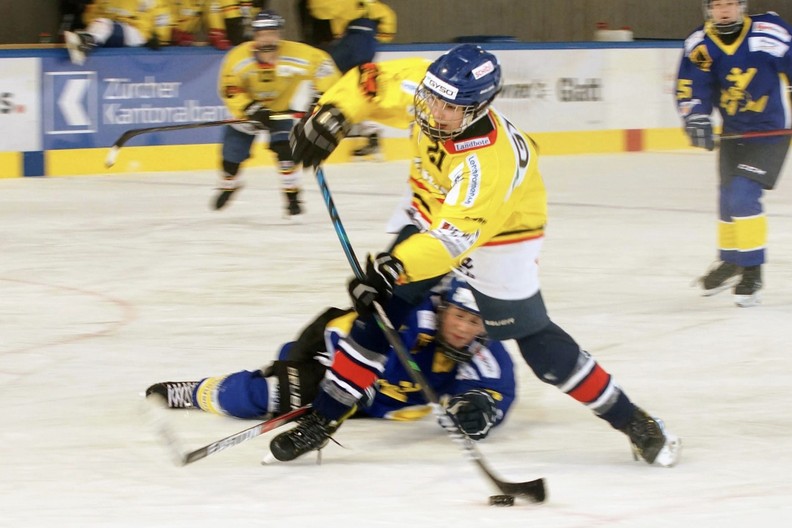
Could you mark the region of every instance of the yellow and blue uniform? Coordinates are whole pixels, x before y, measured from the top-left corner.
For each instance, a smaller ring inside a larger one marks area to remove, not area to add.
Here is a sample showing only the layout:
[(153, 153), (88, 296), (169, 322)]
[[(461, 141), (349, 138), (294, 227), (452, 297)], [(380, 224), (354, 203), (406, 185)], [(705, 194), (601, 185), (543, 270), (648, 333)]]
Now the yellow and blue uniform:
[[(485, 390), (494, 400), (496, 409), (493, 418), (493, 426), (499, 425), (505, 418), (515, 400), (516, 386), (513, 361), (502, 343), (497, 341), (475, 341), (472, 357), (468, 362), (458, 363), (450, 359), (440, 350), (436, 340), (439, 299), (430, 297), (418, 306), (407, 319), (400, 332), (401, 339), (424, 374), (428, 384), (443, 399), (475, 390)], [(259, 370), (243, 370), (227, 375), (202, 379), (193, 389), (193, 400), (199, 408), (208, 412), (243, 418), (255, 418), (284, 411), (283, 394), (274, 377)], [(392, 358), (386, 365), (378, 380), (376, 386), (358, 406), (358, 415), (400, 421), (411, 421), (420, 419), (432, 412), (422, 392), (399, 361)], [(354, 313), (350, 313), (326, 321), (324, 328), (324, 349), (317, 342), (310, 352), (312, 357), (300, 360), (311, 363), (323, 370), (320, 364), (331, 360), (341, 341), (347, 334), (354, 320)], [(300, 399), (291, 403), (297, 406), (307, 403), (318, 390), (320, 376), (313, 386), (301, 385)], [(278, 359), (288, 361), (299, 344), (291, 342), (282, 346)]]
[[(246, 42), (233, 48), (226, 55), (221, 65), (218, 84), (219, 94), (232, 116), (239, 119), (246, 119), (246, 111), (252, 104), (260, 104), (269, 110), (272, 117), (269, 122), (269, 149), (276, 154), (278, 161), (278, 171), (281, 176), (281, 186), (285, 192), (295, 192), (299, 187), (299, 174), (296, 170), (288, 140), (288, 135), (294, 123), (291, 115), (295, 109), (293, 105), (298, 104), (306, 105), (308, 101), (294, 101), (303, 83), (310, 83), (315, 92), (321, 93), (340, 78), (340, 73), (327, 53), (302, 43), (281, 40), (278, 45), (277, 56), (274, 64), (261, 63), (256, 57), (256, 41)], [(224, 175), (236, 177), (241, 163), (248, 159), (257, 130), (252, 130), (243, 125), (233, 125), (225, 128), (222, 149)]]
[[(108, 46), (140, 46), (155, 36), (160, 43), (167, 43), (170, 39), (170, 8), (164, 0), (98, 0), (87, 6), (83, 16), (88, 32), (94, 35), (97, 44)], [(140, 42), (132, 41), (120, 28), (106, 35), (101, 30), (97, 31), (92, 28), (92, 23), (102, 19), (109, 20), (120, 26), (126, 26), (138, 32), (141, 38)]]
[[(350, 71), (319, 99), (319, 107), (335, 106), (352, 124), (368, 119), (403, 128), (410, 126), (414, 153), (409, 175), (411, 201), (389, 253), (403, 264), (404, 274), (383, 308), (394, 327), (398, 329), (422, 294), (450, 271), (465, 277), (480, 310), (488, 337), (498, 340), (515, 339), (526, 362), (542, 381), (554, 385), (619, 430), (631, 420), (635, 407), (613, 379), (571, 336), (549, 319), (540, 290), (537, 266), (547, 220), (547, 198), (534, 141), (489, 104), (499, 88), (499, 67), (494, 56), (469, 45), (459, 46), (433, 63), (420, 59), (397, 59)], [(371, 317), (359, 317), (347, 338), (339, 344), (334, 360), (313, 403), (316, 414), (337, 421), (354, 405), (375, 381), (380, 368), (396, 359), (377, 352), (387, 340)], [(445, 135), (433, 132), (425, 118), (414, 114), (431, 83), (442, 83), (451, 100), (464, 90), (438, 78), (430, 69), (442, 71), (445, 58), (451, 66), (473, 68), (469, 75), (476, 83), (494, 71), (496, 78), (468, 93), (489, 94), (490, 100), (466, 124)]]
[[(684, 54), (679, 67), (677, 83), (677, 106), (680, 116), (709, 115), (717, 109), (722, 119), (724, 135), (792, 128), (792, 93), (789, 88), (792, 77), (792, 27), (773, 12), (745, 17), (740, 32), (727, 38), (718, 33), (712, 22), (698, 28), (686, 39)], [(744, 267), (761, 265), (765, 260), (767, 236), (767, 220), (761, 201), (763, 189), (772, 189), (777, 182), (789, 145), (789, 139), (782, 137), (723, 140), (719, 154), (720, 187), (718, 241), (721, 260)]]
[(282, 40), (279, 45), (276, 64), (265, 64), (258, 62), (255, 56), (255, 42), (246, 42), (229, 51), (222, 62), (219, 79), (219, 95), (235, 118), (245, 118), (244, 109), (254, 101), (262, 103), (273, 113), (285, 112), (292, 109), (292, 101), (303, 82), (311, 82), (318, 93), (323, 92), (339, 79), (340, 74), (330, 58), (325, 52), (302, 43)]
[[(495, 425), (499, 424), (507, 414), (515, 398), (514, 366), (508, 352), (500, 341), (474, 342), (475, 351), (471, 360), (461, 364), (449, 359), (437, 345), (436, 336), (438, 326), (436, 301), (427, 299), (410, 313), (399, 332), (402, 341), (433, 390), (441, 399), (477, 389), (485, 390), (494, 398), (497, 410)], [(431, 410), (420, 387), (414, 383), (410, 374), (394, 354), (390, 354), (374, 389), (357, 405), (362, 415), (403, 421), (414, 420), (429, 414)], [(326, 350), (331, 351), (339, 350), (341, 340), (348, 335), (357, 314), (351, 313), (328, 322), (325, 332)]]
[(397, 15), (387, 4), (374, 0), (309, 0), (308, 7), (312, 16), (321, 20), (329, 20), (332, 34), (337, 40), (343, 36), (350, 22), (356, 19), (366, 18), (376, 21), (376, 37), (379, 42), (387, 43), (392, 41), (396, 33), (397, 27)]
[[(535, 147), (529, 138), (495, 110), (491, 111), (461, 136), (441, 143), (423, 136), (417, 126), (413, 125), (414, 160), (411, 165), (409, 181), (412, 197), (409, 215), (422, 232), (397, 245), (393, 254), (402, 261), (410, 282), (436, 277), (460, 267), (473, 251), (481, 247), (514, 244), (542, 237), (547, 215), (545, 187), (539, 172)], [(353, 124), (369, 119), (391, 126), (405, 128), (413, 121), (412, 107), (415, 89), (424, 76), (430, 62), (423, 59), (398, 59), (375, 64), (372, 69), (361, 73), (353, 70), (320, 98), (319, 105), (333, 103)], [(526, 297), (538, 290), (537, 284), (524, 292)], [(484, 286), (483, 293), (497, 294)], [(469, 278), (472, 286), (477, 282)]]

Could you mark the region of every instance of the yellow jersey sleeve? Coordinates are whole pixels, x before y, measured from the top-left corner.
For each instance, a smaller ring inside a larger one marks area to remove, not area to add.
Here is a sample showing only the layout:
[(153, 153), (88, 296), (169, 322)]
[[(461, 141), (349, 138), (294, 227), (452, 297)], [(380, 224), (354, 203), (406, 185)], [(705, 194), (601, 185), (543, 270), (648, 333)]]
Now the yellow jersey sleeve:
[(339, 108), (347, 119), (354, 124), (366, 120), (373, 120), (389, 126), (406, 129), (413, 120), (413, 103), (415, 90), (424, 76), (430, 62), (424, 59), (398, 59), (396, 60), (367, 64), (349, 71), (319, 99), (319, 104), (332, 104)]

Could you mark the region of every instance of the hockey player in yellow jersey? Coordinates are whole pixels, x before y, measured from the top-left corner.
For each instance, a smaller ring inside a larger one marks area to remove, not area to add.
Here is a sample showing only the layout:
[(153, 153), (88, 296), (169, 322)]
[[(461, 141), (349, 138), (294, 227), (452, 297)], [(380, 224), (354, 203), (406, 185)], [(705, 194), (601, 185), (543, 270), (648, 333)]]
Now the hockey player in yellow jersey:
[(391, 42), (395, 36), (397, 20), (396, 13), (385, 3), (378, 0), (308, 0), (308, 8), (310, 13), (314, 18), (329, 21), (333, 38), (338, 39), (342, 37), (349, 23), (355, 19), (364, 18), (372, 19), (377, 22), (377, 40), (384, 43)]
[(501, 69), (496, 56), (468, 43), (452, 49), (431, 64), (417, 60), (383, 61), (374, 72), (364, 76), (353, 70), (321, 98), (313, 116), (294, 127), (291, 139), (296, 161), (317, 166), (333, 151), (352, 123), (371, 118), (393, 125), (415, 121), (411, 134), (415, 151), (409, 179), (412, 200), (391, 249), (368, 259), (364, 279), (352, 279), (348, 288), (359, 317), (348, 337), (340, 343), (311, 410), (293, 429), (274, 438), (270, 446), (275, 459), (290, 460), (324, 446), (347, 414), (377, 378), (388, 358), (379, 352), (387, 340), (373, 318), (374, 303), (381, 304), (395, 328), (399, 328), (416, 301), (449, 270), (465, 277), (480, 309), (488, 336), (499, 340), (514, 339), (526, 363), (540, 380), (552, 385), (574, 398), (628, 437), (635, 455), (651, 465), (671, 466), (678, 462), (680, 439), (665, 429), (663, 422), (636, 406), (606, 371), (563, 330), (548, 317), (539, 287), (538, 262), (547, 216), (546, 193), (538, 167), (537, 149), (530, 138), (490, 105), (502, 87)]
[[(354, 67), (373, 61), (378, 43), (387, 43), (393, 41), (397, 28), (397, 14), (386, 4), (377, 0), (308, 0), (308, 9), (314, 19), (321, 19), (329, 24), (333, 38), (326, 48), (343, 73)], [(361, 160), (370, 159), (377, 160), (382, 159), (379, 143), (379, 127), (371, 121), (366, 121), (356, 125), (350, 136), (366, 138), (366, 143), (352, 152), (354, 159)]]
[(171, 9), (171, 19), (172, 29), (170, 41), (172, 45), (181, 46), (190, 46), (194, 44), (200, 34), (205, 32), (209, 44), (220, 50), (227, 50), (233, 45), (228, 37), (224, 20), (220, 13), (219, 0), (169, 0)]
[(222, 32), (210, 32), (208, 35), (210, 43), (214, 46), (217, 39), (226, 39), (236, 46), (245, 41), (252, 39), (251, 23), (262, 9), (268, 4), (268, 0), (209, 0), (209, 23), (211, 28), (221, 28)]
[(289, 218), (302, 213), (299, 197), (299, 175), (288, 141), (289, 132), (294, 123), (292, 105), (299, 88), (306, 81), (312, 83), (314, 91), (319, 95), (340, 78), (340, 74), (328, 54), (309, 45), (280, 39), (284, 19), (273, 11), (265, 10), (258, 14), (252, 23), (254, 40), (237, 46), (228, 52), (221, 65), (219, 80), (219, 94), (234, 118), (247, 119), (252, 123), (236, 124), (225, 127), (222, 149), (222, 172), (217, 197), (212, 201), (215, 209), (222, 209), (243, 184), (239, 172), (241, 164), (250, 157), (250, 150), (257, 134), (265, 130), (269, 131), (269, 149), (276, 154), (282, 187), (286, 200), (286, 213)]
[(78, 65), (84, 64), (88, 53), (97, 47), (134, 47), (147, 46), (153, 49), (158, 49), (170, 40), (170, 8), (166, 0), (98, 0), (85, 8), (84, 18), (87, 25), (84, 30), (73, 32), (64, 32), (64, 38), (71, 61)]

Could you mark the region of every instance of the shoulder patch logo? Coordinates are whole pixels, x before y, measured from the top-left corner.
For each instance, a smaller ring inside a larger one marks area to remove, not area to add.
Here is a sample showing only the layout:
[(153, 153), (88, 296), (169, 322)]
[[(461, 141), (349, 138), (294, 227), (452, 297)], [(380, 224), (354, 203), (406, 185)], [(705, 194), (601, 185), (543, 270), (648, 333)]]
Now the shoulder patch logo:
[(691, 62), (704, 72), (710, 72), (713, 61), (707, 49), (706, 45), (702, 43), (695, 48), (690, 53), (690, 58)]

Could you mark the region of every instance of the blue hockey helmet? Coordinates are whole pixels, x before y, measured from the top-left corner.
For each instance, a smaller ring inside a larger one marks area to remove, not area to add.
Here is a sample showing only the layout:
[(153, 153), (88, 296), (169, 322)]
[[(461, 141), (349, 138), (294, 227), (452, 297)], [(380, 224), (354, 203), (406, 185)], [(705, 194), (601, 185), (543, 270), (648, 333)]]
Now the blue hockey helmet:
[[(445, 285), (445, 289), (441, 294), (440, 312), (445, 310), (450, 305), (480, 317), (480, 312), (472, 291), (466, 281), (453, 276)], [(483, 333), (474, 337), (470, 342), (460, 346), (453, 346), (447, 339), (443, 329), (444, 314), (438, 320), (438, 328), (436, 339), (440, 349), (446, 357), (460, 363), (469, 362), (481, 346), (485, 338)]]
[[(731, 35), (737, 33), (742, 29), (744, 22), (744, 17), (747, 11), (747, 0), (703, 0), (703, 9), (705, 21), (712, 24), (719, 35)], [(735, 2), (739, 5), (739, 10), (736, 18), (732, 20), (718, 21), (714, 20), (712, 13), (711, 5), (713, 1), (724, 2)]]
[[(453, 138), (485, 114), (490, 104), (500, 91), (502, 86), (501, 68), (497, 59), (494, 55), (473, 44), (463, 44), (453, 48), (432, 63), (416, 92), (415, 101), (416, 120), (425, 134), (434, 139), (443, 140)], [(457, 116), (455, 121), (444, 121), (443, 111), (450, 108), (462, 109), (461, 122)]]
[(283, 28), (285, 24), (285, 19), (273, 10), (261, 10), (251, 22), (251, 26), (254, 32), (264, 30), (279, 30)]
[(467, 283), (463, 280), (457, 277), (453, 277), (448, 284), (448, 289), (444, 292), (443, 297), (444, 303), (453, 305), (461, 309), (479, 316), (480, 312), (472, 291)]

